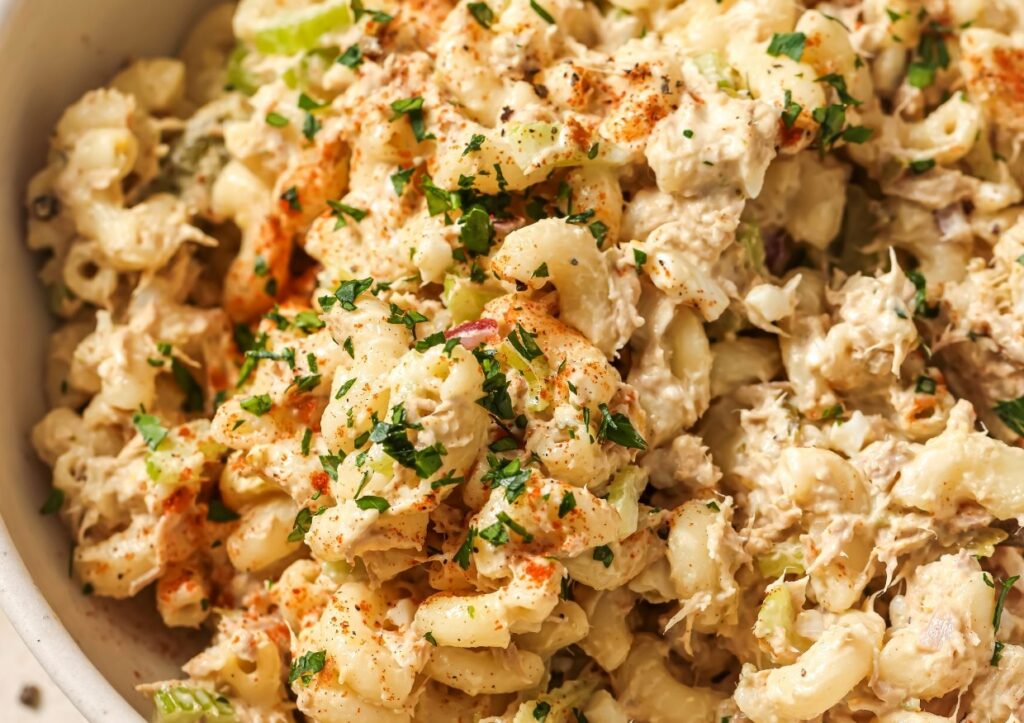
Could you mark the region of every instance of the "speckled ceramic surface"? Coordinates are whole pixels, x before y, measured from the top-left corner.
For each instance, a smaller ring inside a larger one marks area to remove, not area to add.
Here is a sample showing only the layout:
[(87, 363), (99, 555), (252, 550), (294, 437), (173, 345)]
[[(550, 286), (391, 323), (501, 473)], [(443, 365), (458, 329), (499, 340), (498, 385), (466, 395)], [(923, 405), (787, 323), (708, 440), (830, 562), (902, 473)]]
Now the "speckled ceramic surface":
[[(172, 51), (205, 0), (0, 0), (0, 106), (0, 221), (0, 396), (4, 407), (0, 419), (0, 601), (11, 622), (47, 672), (90, 722), (138, 721), (147, 704), (132, 688), (139, 682), (173, 675), (195, 643), (162, 632), (150, 596), (128, 603), (109, 603), (82, 596), (79, 585), (68, 576), (69, 538), (56, 519), (37, 514), (49, 486), (48, 472), (35, 461), (27, 438), (30, 428), (43, 412), (42, 372), (46, 337), (50, 325), (43, 293), (34, 280), (36, 260), (23, 248), (22, 188), (45, 157), (47, 136), (62, 109), (87, 90), (103, 83), (128, 57)], [(0, 719), (9, 721), (5, 700)]]

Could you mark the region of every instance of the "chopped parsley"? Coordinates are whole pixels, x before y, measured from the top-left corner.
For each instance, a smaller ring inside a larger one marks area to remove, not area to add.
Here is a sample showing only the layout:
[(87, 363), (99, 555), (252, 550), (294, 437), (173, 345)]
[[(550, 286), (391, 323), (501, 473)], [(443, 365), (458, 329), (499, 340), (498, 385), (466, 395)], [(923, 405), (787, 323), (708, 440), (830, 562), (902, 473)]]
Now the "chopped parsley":
[(453, 561), (463, 570), (467, 570), (470, 565), (470, 557), (473, 550), (473, 542), (478, 533), (475, 528), (470, 527), (466, 538), (453, 557)]
[[(300, 679), (305, 686), (311, 682), (313, 675), (320, 673), (324, 668), (326, 661), (326, 650), (310, 651), (293, 661), (290, 667), (288, 679), (289, 685)], [(359, 0), (353, 0), (353, 7), (354, 7)]]
[(935, 159), (922, 159), (909, 162), (908, 166), (911, 172), (915, 175), (920, 175), (925, 173), (935, 167), (936, 163)]
[(634, 248), (633, 251), (634, 260), (638, 274), (642, 273), (644, 264), (647, 262), (648, 258), (646, 252)]
[(390, 303), (390, 314), (387, 320), (388, 323), (405, 326), (410, 330), (414, 339), (416, 338), (416, 324), (429, 321), (427, 317), (421, 313), (415, 310), (403, 310), (394, 303)]
[(423, 638), (434, 647), (437, 647), (438, 644), (432, 632), (428, 632), (423, 635)]
[(49, 495), (40, 509), (39, 513), (43, 515), (53, 514), (59, 512), (63, 506), (65, 498), (64, 491), (56, 487), (51, 487)]
[(558, 517), (563, 518), (573, 510), (576, 508), (576, 500), (573, 491), (566, 491), (564, 494), (560, 502), (558, 510)]
[(935, 318), (939, 312), (938, 306), (929, 306), (927, 302), (927, 283), (923, 274), (917, 270), (906, 271), (906, 275), (913, 284), (916, 290), (913, 298), (914, 308), (914, 313), (924, 318)]
[(264, 394), (249, 397), (241, 401), (240, 405), (242, 409), (256, 416), (261, 416), (269, 412), (273, 405), (270, 395)]
[(600, 145), (597, 141), (591, 145), (586, 157), (590, 160), (594, 160), (598, 156), (600, 149)]
[(694, 136), (694, 131), (690, 129), (684, 129), (682, 133), (685, 138), (688, 139), (692, 139)]
[(823, 410), (821, 414), (821, 420), (842, 419), (845, 410), (842, 404), (838, 403)]
[(210, 500), (208, 504), (207, 520), (217, 522), (228, 522), (240, 519), (240, 515), (233, 510), (227, 507), (221, 500), (215, 498)]
[(602, 563), (605, 568), (609, 568), (612, 564), (614, 559), (614, 553), (608, 545), (602, 545), (594, 548), (592, 556), (593, 559)]
[(312, 431), (310, 428), (306, 428), (303, 435), (300, 446), (300, 451), (303, 456), (308, 456), (310, 452), (310, 447), (312, 439)]
[(272, 127), (281, 128), (287, 126), (289, 122), (288, 118), (276, 112), (271, 112), (266, 115), (265, 122)]
[(309, 310), (304, 310), (295, 316), (292, 323), (295, 327), (308, 334), (318, 330), (322, 329), (326, 326), (325, 322), (321, 319), (315, 311)]
[(483, 134), (474, 134), (463, 151), (462, 155), (465, 156), (472, 152), (475, 152), (480, 150), (484, 141), (487, 139)]
[(823, 82), (831, 86), (837, 93), (841, 102), (845, 105), (860, 106), (862, 102), (854, 98), (849, 94), (846, 83), (845, 78), (841, 75), (837, 73), (830, 73), (816, 79), (816, 82)]
[(790, 33), (774, 33), (767, 49), (768, 54), (774, 57), (785, 55), (798, 62), (801, 60), (805, 48), (806, 40), (806, 35), (801, 32), (794, 32)]
[(545, 721), (551, 710), (551, 703), (541, 701), (536, 703), (535, 703), (533, 711), (533, 718), (538, 721)]
[(146, 444), (150, 449), (155, 451), (166, 438), (168, 435), (168, 429), (162, 426), (159, 420), (156, 416), (139, 411), (135, 413), (132, 418), (132, 422)]
[(330, 479), (338, 481), (338, 467), (345, 459), (344, 455), (340, 454), (338, 455), (320, 455), (318, 458), (323, 469)]
[(531, 278), (549, 278), (549, 271), (546, 262), (544, 262), (533, 271)]
[(784, 97), (784, 102), (781, 117), (784, 124), (787, 129), (792, 128), (801, 113), (803, 109), (801, 105), (792, 100), (792, 95), (790, 90), (785, 90)]
[(602, 403), (598, 406), (603, 417), (598, 432), (598, 439), (607, 440), (628, 448), (647, 450), (647, 443), (634, 428), (630, 419), (625, 415), (619, 412), (611, 413), (607, 404)]
[(496, 351), (479, 348), (472, 351), (480, 365), (485, 377), (483, 385), (484, 396), (477, 400), (478, 404), (486, 409), (497, 418), (508, 420), (515, 417), (510, 396), (508, 390), (508, 381), (496, 359)]
[(390, 180), (393, 188), (397, 196), (402, 196), (406, 187), (410, 181), (411, 177), (415, 170), (415, 167), (410, 167), (406, 169), (402, 169), (390, 175)]
[(294, 521), (292, 529), (287, 538), (287, 542), (302, 542), (309, 531), (311, 526), (313, 514), (309, 508), (303, 507), (297, 514)]
[(530, 0), (530, 6), (538, 16), (542, 18), (547, 24), (555, 24), (555, 19), (550, 13), (535, 0)]
[(470, 252), (478, 255), (486, 255), (495, 237), (495, 232), (489, 214), (482, 206), (474, 205), (459, 218), (460, 229), (459, 238), (461, 244)]
[(179, 388), (185, 395), (184, 410), (190, 412), (202, 412), (204, 407), (204, 397), (202, 389), (186, 366), (175, 357), (171, 361), (171, 367), (172, 375)]
[(375, 510), (382, 514), (390, 508), (389, 502), (382, 497), (368, 495), (355, 499), (356, 506), (361, 510)]
[(360, 295), (370, 289), (373, 284), (373, 278), (369, 278), (347, 280), (341, 283), (335, 292), (334, 296), (340, 304), (341, 308), (347, 311), (352, 311), (356, 310), (355, 302)]
[(943, 36), (948, 29), (932, 21), (922, 33), (915, 51), (914, 59), (908, 68), (907, 81), (911, 86), (921, 89), (927, 88), (934, 83), (938, 70), (948, 68), (951, 58)]
[(375, 422), (368, 439), (373, 443), (380, 444), (386, 454), (403, 466), (414, 470), (419, 477), (428, 478), (442, 466), (442, 457), (448, 452), (441, 443), (437, 443), (417, 451), (407, 436), (407, 429), (417, 428), (407, 424), (404, 405), (400, 404), (392, 408), (390, 422)]
[(355, 22), (358, 22), (364, 15), (368, 15), (372, 21), (382, 24), (390, 22), (393, 18), (391, 15), (383, 11), (370, 9), (365, 8), (361, 0), (352, 0), (351, 4), (351, 8), (353, 12)]
[(1024, 396), (1016, 399), (1001, 401), (996, 404), (993, 410), (1004, 424), (1019, 435), (1024, 436)]
[(509, 503), (513, 503), (526, 491), (526, 484), (532, 476), (531, 469), (521, 469), (521, 463), (519, 459), (513, 459), (507, 462), (492, 455), (488, 455), (489, 471), (482, 476), (482, 481), (492, 489), (505, 488), (505, 498)]
[[(994, 629), (997, 633), (1001, 623), (1001, 619), (1007, 596), (1014, 585), (1020, 578), (1019, 574), (1000, 581), (993, 617), (993, 623)], [(1003, 649), (1005, 645), (996, 640), (992, 657), (990, 662), (992, 666), (997, 666), (1001, 658)], [(992, 587), (996, 586), (987, 577), (984, 581)]]
[(336, 62), (354, 70), (364, 63), (363, 52), (358, 44), (353, 44), (347, 48), (337, 60)]
[(403, 116), (407, 116), (409, 120), (415, 139), (420, 142), (427, 140), (436, 139), (435, 135), (426, 131), (423, 110), (424, 99), (420, 95), (395, 101), (390, 104), (393, 114), (389, 120), (393, 122)]
[(817, 147), (823, 151), (827, 150), (841, 138), (846, 119), (844, 105), (832, 104), (826, 107), (815, 108), (812, 112), (812, 118), (819, 126), (817, 137)]
[(479, 25), (485, 29), (490, 29), (494, 19), (494, 14), (490, 7), (484, 2), (475, 2), (467, 4), (467, 8), (474, 19)]
[(289, 188), (281, 195), (281, 199), (287, 203), (290, 209), (297, 212), (301, 212), (303, 208), (301, 204), (297, 187), (293, 185)]
[(361, 209), (333, 200), (328, 200), (327, 203), (336, 219), (335, 231), (347, 225), (347, 221), (345, 219), (346, 215), (358, 223), (364, 219), (369, 213), (367, 210)]
[(451, 486), (460, 484), (464, 481), (464, 477), (454, 475), (454, 470), (450, 471), (440, 478), (432, 482), (430, 486), (433, 491), (447, 486)]
[(433, 347), (445, 344), (447, 340), (443, 332), (439, 331), (429, 335), (423, 339), (416, 342), (414, 345), (415, 350), (422, 353)]
[(543, 352), (536, 343), (536, 335), (529, 332), (518, 322), (515, 329), (508, 335), (508, 341), (512, 346), (527, 362), (544, 356)]

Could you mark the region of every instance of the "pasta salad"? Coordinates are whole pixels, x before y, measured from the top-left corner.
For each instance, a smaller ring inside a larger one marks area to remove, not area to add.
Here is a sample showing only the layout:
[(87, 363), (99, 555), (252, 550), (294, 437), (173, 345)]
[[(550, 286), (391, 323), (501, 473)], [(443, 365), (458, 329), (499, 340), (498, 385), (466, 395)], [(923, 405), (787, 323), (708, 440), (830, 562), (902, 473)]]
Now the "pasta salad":
[(60, 324), (51, 337), (45, 386), (51, 409), (31, 437), (54, 482), (42, 512), (60, 515), (73, 535), (72, 567), (86, 594), (128, 599), (151, 587), (166, 626), (209, 629), (213, 638), (176, 679), (140, 685), (164, 723), (321, 721), (550, 723), (1002, 722), (1024, 720), (1024, 289), (1024, 7), (1016, 0), (244, 0), (216, 6), (197, 23), (178, 56), (137, 60), (67, 109), (54, 130), (48, 162), (27, 188), (29, 248), (45, 253), (41, 276)]

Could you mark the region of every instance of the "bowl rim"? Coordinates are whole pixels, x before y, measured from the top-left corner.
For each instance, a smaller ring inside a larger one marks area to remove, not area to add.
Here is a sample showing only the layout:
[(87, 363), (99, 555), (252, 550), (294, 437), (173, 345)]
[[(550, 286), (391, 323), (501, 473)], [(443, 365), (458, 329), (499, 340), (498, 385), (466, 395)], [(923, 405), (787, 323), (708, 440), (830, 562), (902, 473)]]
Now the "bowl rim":
[[(144, 720), (97, 668), (65, 627), (37, 585), (22, 559), (4, 520), (0, 514), (0, 608), (6, 615), (16, 632), (53, 681), (89, 723), (107, 723), (111, 721), (135, 722)], [(18, 8), (27, 4), (27, 0), (0, 0), (0, 26), (6, 34), (11, 17)]]
[[(121, 696), (84, 653), (61, 622), (34, 582), (23, 562), (2, 518), (0, 516), (0, 605), (20, 637), (51, 678), (83, 716), (92, 723), (105, 723), (111, 721), (138, 721), (142, 719), (131, 705)], [(14, 3), (0, 1), (0, 24), (5, 19), (8, 6)]]

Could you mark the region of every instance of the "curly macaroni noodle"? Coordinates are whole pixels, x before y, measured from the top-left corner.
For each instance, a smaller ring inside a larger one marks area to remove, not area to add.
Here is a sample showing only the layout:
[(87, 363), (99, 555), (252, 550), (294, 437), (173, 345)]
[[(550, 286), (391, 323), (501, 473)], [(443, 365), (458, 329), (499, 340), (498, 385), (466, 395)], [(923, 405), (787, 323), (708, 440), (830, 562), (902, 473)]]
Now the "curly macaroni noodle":
[(56, 124), (46, 165), (27, 186), (28, 247), (45, 255), (40, 274), (59, 324), (44, 372), (50, 410), (32, 432), (33, 445), (54, 476), (43, 513), (61, 515), (73, 538), (72, 567), (85, 593), (125, 599), (152, 587), (165, 625), (208, 631), (211, 642), (175, 679), (142, 685), (161, 721), (471, 723), (1002, 722), (1024, 718), (1024, 282), (1024, 12), (1015, 0), (482, 0), (242, 0), (217, 6), (197, 22), (178, 58), (139, 59), (68, 108)]

